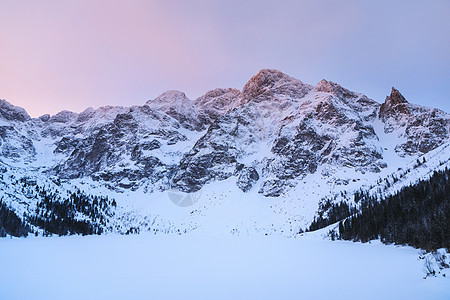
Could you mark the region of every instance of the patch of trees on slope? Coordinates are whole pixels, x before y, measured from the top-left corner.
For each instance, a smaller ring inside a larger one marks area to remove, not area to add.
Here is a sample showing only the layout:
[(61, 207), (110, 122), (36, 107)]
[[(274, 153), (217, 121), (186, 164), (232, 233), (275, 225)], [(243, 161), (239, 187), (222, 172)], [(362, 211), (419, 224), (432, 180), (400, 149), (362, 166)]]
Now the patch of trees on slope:
[(385, 243), (406, 244), (431, 251), (440, 248), (450, 249), (450, 171), (447, 167), (444, 171), (436, 171), (428, 180), (422, 180), (415, 184), (405, 187), (395, 194), (384, 199), (378, 200), (363, 193), (357, 195), (361, 202), (360, 207), (355, 214), (354, 208), (341, 204), (332, 206), (328, 212), (327, 218), (315, 219), (308, 230), (316, 230), (340, 219), (338, 239), (366, 242), (375, 239), (379, 239)]
[(15, 183), (32, 192), (32, 198), (37, 199), (36, 207), (35, 211), (24, 214), (21, 219), (12, 208), (7, 206), (3, 198), (0, 198), (0, 237), (4, 237), (8, 235), (19, 237), (26, 236), (30, 233), (38, 234), (38, 228), (44, 236), (55, 234), (60, 235), (80, 234), (84, 235), (101, 234), (106, 224), (106, 218), (113, 214), (112, 209), (117, 206), (115, 200), (110, 200), (108, 197), (88, 195), (78, 189), (63, 196), (57, 191), (51, 191), (34, 183), (31, 183), (25, 180), (20, 180)]

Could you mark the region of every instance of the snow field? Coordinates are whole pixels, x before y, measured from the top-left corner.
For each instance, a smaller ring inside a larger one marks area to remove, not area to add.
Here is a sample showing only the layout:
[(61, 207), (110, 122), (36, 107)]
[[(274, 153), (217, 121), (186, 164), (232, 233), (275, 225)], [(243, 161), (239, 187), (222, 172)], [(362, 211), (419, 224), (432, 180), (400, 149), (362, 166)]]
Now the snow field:
[(2, 271), (0, 275), (0, 299), (97, 299), (317, 299), (450, 299), (450, 278), (424, 278), (423, 261), (419, 260), (419, 251), (409, 247), (386, 246), (376, 242), (366, 244), (323, 240), (312, 237), (290, 238), (274, 237), (256, 237), (208, 235), (160, 236), (143, 234), (130, 236), (111, 235), (82, 237), (78, 236), (0, 240), (0, 256), (2, 260)]

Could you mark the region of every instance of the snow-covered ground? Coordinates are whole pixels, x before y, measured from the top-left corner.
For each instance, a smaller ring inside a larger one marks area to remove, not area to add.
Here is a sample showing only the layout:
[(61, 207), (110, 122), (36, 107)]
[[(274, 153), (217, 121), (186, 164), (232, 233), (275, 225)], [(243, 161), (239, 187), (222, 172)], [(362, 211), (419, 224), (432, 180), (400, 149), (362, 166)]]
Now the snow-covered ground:
[(130, 236), (113, 235), (81, 237), (77, 236), (44, 238), (0, 239), (1, 270), (0, 275), (0, 299), (109, 299), (333, 299), (450, 299), (450, 278), (438, 277), (424, 279), (423, 260), (419, 260), (419, 251), (409, 247), (386, 246), (378, 242), (364, 244), (338, 241), (333, 242), (312, 236), (293, 238), (266, 236), (168, 235), (155, 235), (142, 234)]

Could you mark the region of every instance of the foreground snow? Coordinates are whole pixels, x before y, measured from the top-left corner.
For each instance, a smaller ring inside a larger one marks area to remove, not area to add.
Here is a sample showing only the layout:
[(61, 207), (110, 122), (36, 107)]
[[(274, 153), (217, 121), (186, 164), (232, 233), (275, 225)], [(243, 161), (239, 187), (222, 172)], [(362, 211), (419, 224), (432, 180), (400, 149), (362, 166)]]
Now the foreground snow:
[(450, 278), (424, 278), (423, 261), (418, 259), (419, 251), (408, 247), (385, 246), (379, 243), (366, 244), (347, 242), (333, 242), (310, 237), (292, 239), (270, 236), (254, 237), (234, 236), (153, 236), (149, 235), (121, 236), (108, 236), (32, 238), (22, 239), (0, 239), (1, 270), (0, 275), (0, 299), (209, 299), (450, 299)]

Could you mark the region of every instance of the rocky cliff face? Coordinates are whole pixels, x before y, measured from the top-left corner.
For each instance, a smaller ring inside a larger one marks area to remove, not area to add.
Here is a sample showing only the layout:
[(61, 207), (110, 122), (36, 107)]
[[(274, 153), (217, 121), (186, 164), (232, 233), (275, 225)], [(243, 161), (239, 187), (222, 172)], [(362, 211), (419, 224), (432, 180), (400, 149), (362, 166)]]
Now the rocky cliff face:
[(297, 112), (284, 119), (284, 123), (280, 127), (279, 132), (272, 144), (271, 151), (274, 155), (264, 169), (264, 173), (269, 179), (263, 182), (260, 192), (268, 196), (278, 196), (288, 188), (295, 185), (298, 179), (315, 172), (321, 166), (326, 166), (328, 176), (333, 169), (352, 168), (360, 172), (378, 172), (387, 165), (382, 159), (382, 149), (377, 143), (378, 139), (371, 124), (376, 115), (377, 104), (363, 95), (354, 94), (332, 82), (323, 81), (318, 84), (313, 92), (303, 99)]
[(26, 111), (22, 108), (15, 106), (11, 104), (5, 100), (0, 99), (0, 118), (6, 121), (19, 122), (23, 122), (31, 120), (31, 118)]
[(290, 190), (311, 174), (317, 174), (332, 181), (338, 181), (336, 170), (350, 170), (357, 174), (378, 173), (394, 164), (386, 158), (388, 145), (383, 142), (388, 136), (398, 157), (413, 159), (449, 142), (450, 118), (446, 112), (411, 104), (394, 88), (382, 105), (364, 95), (350, 91), (335, 83), (322, 80), (315, 87), (275, 70), (262, 70), (247, 82), (241, 91), (234, 89), (215, 89), (193, 101), (180, 91), (169, 91), (142, 106), (90, 108), (79, 114), (64, 111), (53, 116), (46, 115), (32, 120), (23, 109), (14, 106), (3, 100), (0, 103), (0, 160), (11, 165), (26, 164), (46, 176), (54, 176), (67, 180), (91, 178), (103, 185), (119, 190), (134, 190), (142, 188), (147, 192), (172, 188), (187, 192), (195, 192), (211, 182), (234, 178), (237, 188), (245, 192), (255, 189), (264, 196), (277, 197)]
[[(78, 134), (64, 136), (55, 143), (54, 153), (68, 156), (52, 169), (51, 173), (62, 178), (72, 179), (88, 176), (100, 181), (105, 181), (111, 186), (136, 189), (146, 181), (149, 190), (167, 188), (170, 175), (178, 159), (182, 154), (178, 146), (186, 142), (192, 143), (185, 134), (190, 132), (182, 126), (182, 122), (189, 119), (179, 121), (165, 113), (154, 110), (146, 105), (139, 107), (107, 109), (101, 108), (95, 111), (90, 112), (90, 117), (83, 116), (75, 120), (70, 126), (77, 129)], [(100, 115), (103, 122), (94, 122)], [(106, 109), (109, 115), (103, 117)]]
[(449, 140), (449, 132), (450, 122), (448, 114), (437, 109), (427, 108), (411, 104), (405, 99), (398, 90), (393, 87), (390, 96), (387, 96), (385, 101), (380, 107), (379, 115), (384, 124), (384, 129), (385, 133), (394, 133), (400, 139), (406, 140), (398, 144), (395, 149), (400, 156), (413, 155), (418, 153), (423, 154), (428, 152), (443, 144)]
[[(286, 117), (289, 112), (293, 112), (298, 106), (299, 102), (308, 92), (312, 90), (312, 86), (303, 83), (276, 70), (262, 70), (245, 85), (239, 97), (239, 106), (219, 117), (215, 121), (208, 129), (205, 135), (196, 143), (192, 149), (182, 160), (179, 168), (173, 179), (175, 186), (186, 192), (192, 192), (198, 190), (205, 184), (214, 180), (224, 180), (240, 172), (241, 164), (244, 171), (252, 167), (256, 174), (254, 178), (259, 177), (257, 169), (261, 169), (261, 158), (254, 161), (248, 161), (253, 156), (258, 156), (259, 147), (268, 147), (278, 133), (280, 121)], [(247, 185), (244, 190), (250, 189)]]

